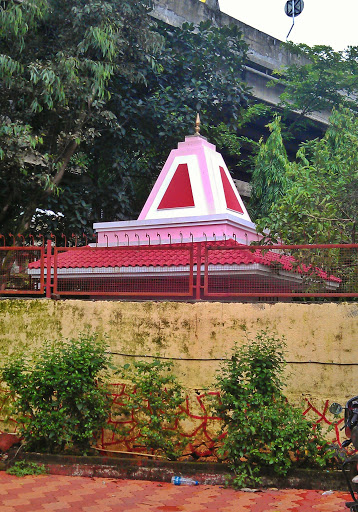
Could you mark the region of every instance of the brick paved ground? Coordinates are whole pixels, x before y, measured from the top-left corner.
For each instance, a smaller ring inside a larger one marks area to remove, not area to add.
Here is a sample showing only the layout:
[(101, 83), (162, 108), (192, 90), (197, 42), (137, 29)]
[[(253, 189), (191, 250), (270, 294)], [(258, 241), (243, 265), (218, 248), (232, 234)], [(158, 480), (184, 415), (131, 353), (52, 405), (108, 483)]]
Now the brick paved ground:
[(128, 480), (122, 480), (52, 475), (17, 477), (0, 472), (0, 512), (40, 512), (44, 511), (77, 512), (166, 512), (174, 511), (193, 512), (213, 511), (218, 512), (287, 512), (338, 512), (346, 510), (344, 503), (350, 498), (347, 494), (336, 492), (327, 496), (322, 496), (322, 491), (292, 490), (266, 490), (256, 493), (250, 493), (214, 486), (202, 485), (195, 487), (178, 487), (168, 483)]

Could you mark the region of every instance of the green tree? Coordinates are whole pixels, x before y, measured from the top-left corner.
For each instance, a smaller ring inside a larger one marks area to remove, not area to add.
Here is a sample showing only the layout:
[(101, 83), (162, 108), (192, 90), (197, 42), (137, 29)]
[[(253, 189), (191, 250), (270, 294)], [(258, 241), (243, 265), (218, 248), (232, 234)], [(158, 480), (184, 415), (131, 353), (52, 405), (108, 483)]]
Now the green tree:
[[(19, 123), (24, 134), (20, 142), (13, 136), (7, 141), (0, 167), (0, 181), (5, 184), (2, 190), (3, 215), (0, 219), (1, 230), (16, 232), (28, 224), (33, 232), (54, 233), (58, 236), (63, 232), (69, 237), (73, 232), (90, 234), (92, 222), (133, 218), (140, 210), (154, 181), (170, 151), (184, 135), (191, 133), (197, 109), (202, 113), (202, 133), (221, 145), (235, 168), (240, 165), (239, 154), (241, 147), (251, 149), (252, 141), (241, 135), (243, 126), (263, 111), (260, 105), (247, 106), (248, 90), (242, 79), (247, 47), (237, 27), (216, 28), (205, 22), (198, 27), (187, 24), (178, 29), (159, 22), (155, 27), (148, 14), (150, 1), (92, 2), (81, 8), (72, 0), (64, 12), (59, 4), (49, 4), (52, 10), (24, 39), (25, 45), (18, 60), (37, 61), (56, 71), (64, 59), (67, 67), (60, 68), (59, 76), (66, 94), (66, 100), (53, 100), (53, 107), (45, 104), (40, 90), (43, 80), (33, 83), (27, 78), (40, 105), (33, 113), (28, 106), (26, 120), (18, 104), (15, 76), (9, 85), (2, 109), (7, 109), (8, 101), (16, 107), (6, 129), (11, 133), (13, 123)], [(105, 50), (111, 39), (99, 32), (102, 46), (97, 48), (97, 33), (94, 27), (107, 27), (106, 16), (110, 19), (109, 32), (115, 34), (116, 52), (113, 56)], [(89, 67), (94, 65), (98, 72), (103, 71), (101, 90), (89, 105), (95, 76)], [(56, 212), (52, 216), (39, 211), (33, 217), (34, 205), (43, 210)], [(83, 39), (93, 43), (85, 52)], [(69, 28), (63, 21), (72, 15)], [(71, 38), (75, 26), (79, 37)], [(73, 138), (81, 126), (81, 137)], [(12, 56), (12, 47), (7, 47), (7, 53)], [(27, 144), (23, 152), (18, 146)], [(31, 155), (23, 161), (24, 153)]]
[(290, 132), (298, 134), (303, 125), (311, 124), (305, 116), (310, 114), (322, 112), (328, 114), (335, 108), (342, 106), (350, 109), (354, 112), (358, 111), (357, 95), (358, 91), (358, 46), (349, 47), (343, 51), (335, 51), (329, 46), (319, 45), (310, 47), (306, 44), (283, 43), (284, 48), (293, 55), (297, 57), (292, 64), (275, 71), (276, 80), (272, 82), (270, 86), (280, 84), (284, 86), (284, 91), (280, 98), (280, 106), (283, 110), (283, 118)]
[(326, 443), (322, 438), (317, 428), (314, 432), (312, 423), (304, 418), (300, 409), (289, 404), (283, 393), (285, 382), (283, 374), (285, 366), (285, 339), (261, 331), (256, 337), (240, 347), (235, 346), (229, 360), (222, 364), (217, 376), (216, 383), (221, 392), (221, 400), (215, 410), (223, 422), (223, 430), (225, 434), (220, 452), (227, 459), (231, 468), (235, 472), (234, 485), (240, 487), (260, 482), (260, 473), (265, 469), (273, 470), (277, 474), (285, 475), (294, 463), (293, 461), (324, 466), (330, 455)]
[[(335, 110), (330, 118), (330, 125), (324, 137), (303, 143), (298, 151), (296, 161), (286, 164), (286, 154), (280, 136), (272, 147), (267, 144), (266, 148), (269, 152), (268, 159), (282, 159), (282, 165), (278, 169), (285, 181), (283, 189), (264, 216), (256, 220), (260, 230), (268, 229), (272, 240), (280, 239), (288, 243), (357, 243), (358, 183), (358, 117), (348, 109)], [(258, 178), (265, 181), (265, 167), (255, 169), (258, 175), (254, 184), (259, 183)], [(271, 188), (271, 195), (275, 188)]]
[[(121, 78), (113, 80), (111, 91), (111, 108), (118, 118), (121, 129), (109, 129), (96, 146), (96, 154), (92, 155), (97, 164), (93, 167), (93, 179), (100, 184), (98, 198), (93, 207), (93, 220), (111, 220), (138, 215), (156, 178), (170, 152), (184, 136), (194, 133), (195, 112), (200, 111), (202, 122), (202, 134), (208, 136), (214, 143), (219, 140), (218, 126), (225, 126), (225, 134), (237, 143), (234, 167), (240, 161), (237, 153), (242, 145), (250, 145), (249, 141), (237, 135), (237, 128), (240, 123), (246, 123), (259, 112), (259, 108), (251, 109), (245, 117), (248, 91), (241, 75), (246, 59), (247, 46), (239, 30), (235, 27), (216, 28), (205, 22), (196, 27), (185, 23), (181, 28), (159, 24), (158, 31), (164, 41), (162, 50), (157, 57), (158, 67), (148, 70), (145, 83), (130, 84)], [(119, 174), (125, 182), (124, 197), (116, 198), (115, 187)], [(118, 210), (122, 200), (126, 203), (127, 209)]]
[(251, 209), (255, 218), (259, 218), (266, 217), (271, 211), (272, 205), (279, 201), (286, 187), (288, 166), (289, 162), (284, 144), (282, 140), (280, 118), (276, 117), (273, 122), (267, 125), (271, 133), (266, 142), (261, 138), (258, 153), (256, 157), (254, 170), (253, 170), (251, 183), (252, 185)]
[[(129, 83), (144, 81), (148, 64), (155, 66), (154, 56), (161, 46), (161, 37), (152, 30), (153, 21), (148, 15), (151, 8), (151, 0), (114, 0), (106, 1), (55, 0), (9, 1), (0, 2), (0, 224), (4, 230), (22, 231), (28, 229), (37, 207), (45, 205), (48, 197), (61, 194), (60, 188), (67, 176), (86, 175), (91, 160), (87, 153), (94, 140), (101, 135), (100, 126), (121, 130), (120, 121), (108, 107), (113, 79), (121, 77)], [(79, 227), (85, 227), (85, 215), (81, 215)], [(71, 203), (72, 211), (79, 194), (75, 194)], [(80, 145), (85, 152), (79, 152)]]
[(2, 371), (2, 378), (9, 387), (14, 399), (12, 414), (19, 422), (19, 430), (25, 441), (27, 450), (54, 453), (68, 451), (82, 454), (88, 452), (100, 430), (105, 425), (109, 415), (110, 405), (104, 384), (109, 363), (105, 342), (95, 335), (80, 335), (78, 339), (64, 340), (46, 344), (42, 349), (28, 357), (16, 355), (7, 361)]

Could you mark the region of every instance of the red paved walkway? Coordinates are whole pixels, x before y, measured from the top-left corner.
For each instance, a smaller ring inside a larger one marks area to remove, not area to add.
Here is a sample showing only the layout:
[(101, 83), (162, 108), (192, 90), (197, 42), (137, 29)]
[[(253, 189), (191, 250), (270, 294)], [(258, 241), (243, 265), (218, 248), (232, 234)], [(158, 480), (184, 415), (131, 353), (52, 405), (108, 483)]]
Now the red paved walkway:
[(250, 493), (214, 486), (202, 485), (195, 487), (185, 487), (164, 483), (141, 481), (49, 475), (43, 476), (30, 476), (19, 478), (0, 471), (0, 512), (39, 512), (43, 511), (78, 512), (166, 512), (174, 511), (193, 512), (213, 511), (218, 512), (309, 512), (338, 512), (346, 510), (344, 503), (349, 498), (346, 494), (338, 492), (327, 496), (322, 496), (322, 491), (291, 490), (273, 491), (266, 490), (258, 493)]

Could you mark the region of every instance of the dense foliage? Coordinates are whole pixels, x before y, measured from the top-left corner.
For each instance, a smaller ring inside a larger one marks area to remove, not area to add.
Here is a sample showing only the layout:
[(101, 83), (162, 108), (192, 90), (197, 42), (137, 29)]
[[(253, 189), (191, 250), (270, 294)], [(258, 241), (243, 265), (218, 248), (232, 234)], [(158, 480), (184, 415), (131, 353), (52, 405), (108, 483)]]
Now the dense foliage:
[(259, 150), (255, 160), (255, 166), (252, 175), (251, 183), (252, 187), (251, 208), (254, 218), (259, 219), (269, 215), (272, 207), (282, 196), (283, 192), (286, 188), (287, 174), (289, 163), (281, 132), (280, 118), (276, 117), (273, 122), (267, 125), (271, 133), (265, 143), (261, 138), (259, 146)]
[(120, 372), (123, 379), (130, 382), (130, 388), (126, 388), (127, 395), (120, 413), (131, 417), (134, 421), (134, 425), (124, 426), (120, 431), (121, 435), (131, 436), (139, 434), (139, 443), (157, 453), (162, 454), (171, 459), (175, 459), (180, 455), (183, 444), (179, 422), (182, 416), (180, 409), (184, 399), (183, 389), (173, 372), (173, 362), (155, 359), (151, 361), (136, 361), (132, 365), (126, 364)]
[[(269, 126), (271, 133), (266, 141), (261, 141), (253, 173), (251, 211), (260, 231), (269, 230), (269, 240), (274, 242), (280, 239), (287, 243), (353, 243), (357, 241), (356, 231), (358, 198), (357, 179), (357, 154), (358, 146), (357, 117), (358, 105), (357, 101), (358, 83), (357, 79), (358, 47), (351, 47), (340, 53), (327, 46), (311, 47), (287, 43), (283, 46), (299, 59), (276, 73), (278, 81), (285, 89), (280, 98), (280, 105), (283, 110), (281, 118), (277, 118)], [(288, 158), (286, 148), (293, 133), (298, 135), (303, 126), (310, 126), (309, 115), (320, 112), (324, 116), (331, 114), (327, 131), (322, 137), (303, 142), (296, 155)]]
[[(270, 108), (249, 101), (250, 92), (242, 79), (248, 48), (236, 26), (217, 28), (206, 22), (197, 27), (186, 23), (181, 27), (172, 27), (151, 18), (152, 0), (62, 1), (47, 0), (21, 1), (10, 0), (0, 3), (0, 230), (4, 234), (11, 232), (55, 234), (60, 241), (62, 232), (69, 239), (73, 233), (91, 235), (93, 222), (120, 220), (137, 216), (170, 150), (192, 130), (196, 111), (201, 111), (203, 134), (219, 147), (231, 170), (236, 171), (254, 166), (245, 157), (258, 153), (253, 179), (253, 219), (271, 219), (274, 237), (280, 230), (270, 206), (277, 202), (292, 179), (295, 164), (289, 163), (285, 148), (292, 137), (301, 137), (303, 125), (310, 126), (307, 116), (319, 111), (325, 115), (333, 108), (342, 105), (351, 112), (357, 113), (357, 83), (358, 48), (352, 47), (343, 52), (336, 52), (329, 47), (285, 44), (285, 49), (297, 57), (292, 64), (276, 72), (276, 79), (271, 84), (285, 86), (280, 102), (282, 124), (276, 119), (270, 124), (271, 136), (259, 145), (245, 135), (245, 128), (259, 118), (266, 119)], [(336, 226), (344, 218), (344, 233), (349, 223), (351, 232), (347, 239), (354, 239), (353, 215), (334, 211), (324, 200), (319, 202), (322, 215), (309, 212), (314, 218), (335, 218)], [(300, 151), (299, 161), (312, 163), (311, 154), (323, 151), (316, 140)], [(343, 177), (334, 187), (334, 193), (345, 198), (347, 180)], [(306, 178), (310, 196), (321, 181), (310, 174)], [(348, 203), (354, 205), (354, 192), (349, 192)], [(335, 169), (346, 164), (335, 159)], [(325, 219), (318, 230), (327, 229)], [(298, 230), (307, 233), (306, 225)], [(287, 230), (293, 226), (288, 218)], [(260, 227), (268, 227), (260, 220)]]
[[(85, 194), (68, 194), (71, 181), (79, 175), (88, 175), (91, 159), (87, 149), (101, 133), (101, 127), (121, 129), (117, 116), (107, 107), (110, 96), (110, 83), (120, 77), (130, 83), (145, 80), (145, 70), (155, 65), (154, 55), (161, 46), (161, 37), (153, 32), (148, 14), (152, 0), (115, 0), (105, 1), (91, 0), (85, 3), (80, 0), (38, 0), (21, 2), (10, 0), (0, 3), (0, 218), (0, 224), (5, 230), (26, 231), (30, 226), (37, 207), (45, 205), (50, 196), (61, 195), (72, 209), (74, 218), (73, 226), (82, 229), (86, 226), (85, 218), (89, 208)], [(93, 192), (94, 187), (86, 193)]]
[(240, 487), (259, 482), (262, 470), (268, 468), (281, 475), (285, 475), (292, 465), (302, 462), (324, 466), (330, 454), (327, 449), (327, 444), (321, 436), (317, 428), (313, 435), (313, 425), (303, 417), (302, 410), (289, 404), (283, 393), (285, 382), (283, 373), (285, 365), (284, 353), (285, 347), (284, 340), (265, 332), (261, 332), (252, 340), (240, 347), (235, 347), (229, 360), (222, 364), (217, 376), (217, 384), (221, 392), (221, 402), (217, 407), (216, 412), (223, 421), (223, 429), (226, 433), (220, 452), (228, 459), (231, 469), (235, 472), (234, 485)]
[[(278, 126), (265, 143), (261, 146), (253, 181), (258, 210), (262, 215), (257, 221), (259, 229), (269, 228), (271, 240), (281, 239), (289, 243), (357, 243), (358, 181), (358, 120), (356, 115), (347, 109), (334, 111), (330, 119), (330, 125), (324, 137), (303, 143), (299, 150), (295, 161), (288, 163)], [(273, 162), (271, 175), (267, 171), (267, 161)], [(265, 186), (265, 195), (258, 195)], [(266, 198), (270, 198), (269, 205)]]
[(105, 2), (72, 0), (65, 2), (50, 0), (36, 0), (32, 3), (11, 1), (0, 4), (1, 27), (0, 32), (0, 228), (3, 233), (28, 231), (71, 235), (91, 232), (93, 221), (133, 218), (141, 208), (150, 188), (169, 152), (185, 134), (191, 133), (196, 111), (201, 110), (205, 133), (225, 122), (225, 140), (236, 145), (235, 158), (237, 163), (240, 144), (250, 144), (249, 140), (237, 136), (236, 127), (257, 114), (257, 109), (250, 110), (245, 118), (241, 114), (247, 102), (247, 90), (241, 76), (248, 48), (236, 27), (215, 28), (204, 22), (197, 28), (187, 24), (180, 28), (157, 24), (149, 14), (152, 7), (150, 0), (109, 0)]
[(27, 450), (51, 453), (64, 452), (68, 451), (82, 454), (87, 452), (101, 429), (106, 423), (109, 413), (109, 403), (103, 381), (109, 364), (105, 343), (95, 335), (82, 335), (77, 339), (65, 340), (47, 345), (29, 358), (17, 354), (7, 361), (2, 372), (2, 377), (9, 387), (14, 399), (13, 413), (19, 422), (19, 430), (25, 441)]
[[(269, 86), (283, 85), (284, 91), (281, 95), (280, 107), (283, 108), (283, 116), (290, 132), (298, 134), (304, 125), (309, 124), (309, 120), (305, 116), (318, 113), (329, 114), (333, 108), (338, 108), (340, 105), (357, 113), (358, 109), (357, 97), (358, 89), (358, 46), (352, 46), (343, 51), (335, 51), (329, 46), (319, 45), (311, 47), (305, 44), (296, 44), (289, 42), (282, 45), (292, 55), (297, 57), (292, 64), (275, 71), (276, 80), (272, 82)], [(299, 115), (292, 115), (293, 111)]]

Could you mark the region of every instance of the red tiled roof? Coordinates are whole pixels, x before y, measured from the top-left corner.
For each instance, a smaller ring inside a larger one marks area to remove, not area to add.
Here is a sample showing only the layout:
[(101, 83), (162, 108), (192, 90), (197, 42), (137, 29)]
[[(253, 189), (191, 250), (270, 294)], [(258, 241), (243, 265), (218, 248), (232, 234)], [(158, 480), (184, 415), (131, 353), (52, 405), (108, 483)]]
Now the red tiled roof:
[[(57, 267), (62, 269), (67, 268), (102, 268), (125, 267), (157, 267), (186, 266), (190, 264), (190, 253), (189, 248), (193, 246), (194, 263), (196, 263), (199, 243), (187, 244), (188, 243), (156, 246), (124, 247), (94, 247), (72, 248), (58, 253)], [(260, 249), (248, 248), (231, 239), (224, 242), (208, 242), (207, 246), (213, 249), (208, 251), (209, 265), (240, 265), (259, 264), (280, 270), (304, 274), (313, 274), (325, 280), (337, 282), (342, 282), (339, 278), (328, 274), (320, 268), (309, 266), (298, 262), (292, 255), (286, 255), (271, 251), (264, 251)], [(30, 269), (40, 268), (40, 261), (28, 264)], [(215, 249), (215, 245), (226, 248), (227, 250)], [(51, 266), (54, 267), (54, 260), (52, 256)], [(229, 250), (231, 249), (239, 249), (241, 246), (243, 250)], [(202, 258), (205, 253), (202, 249)]]

